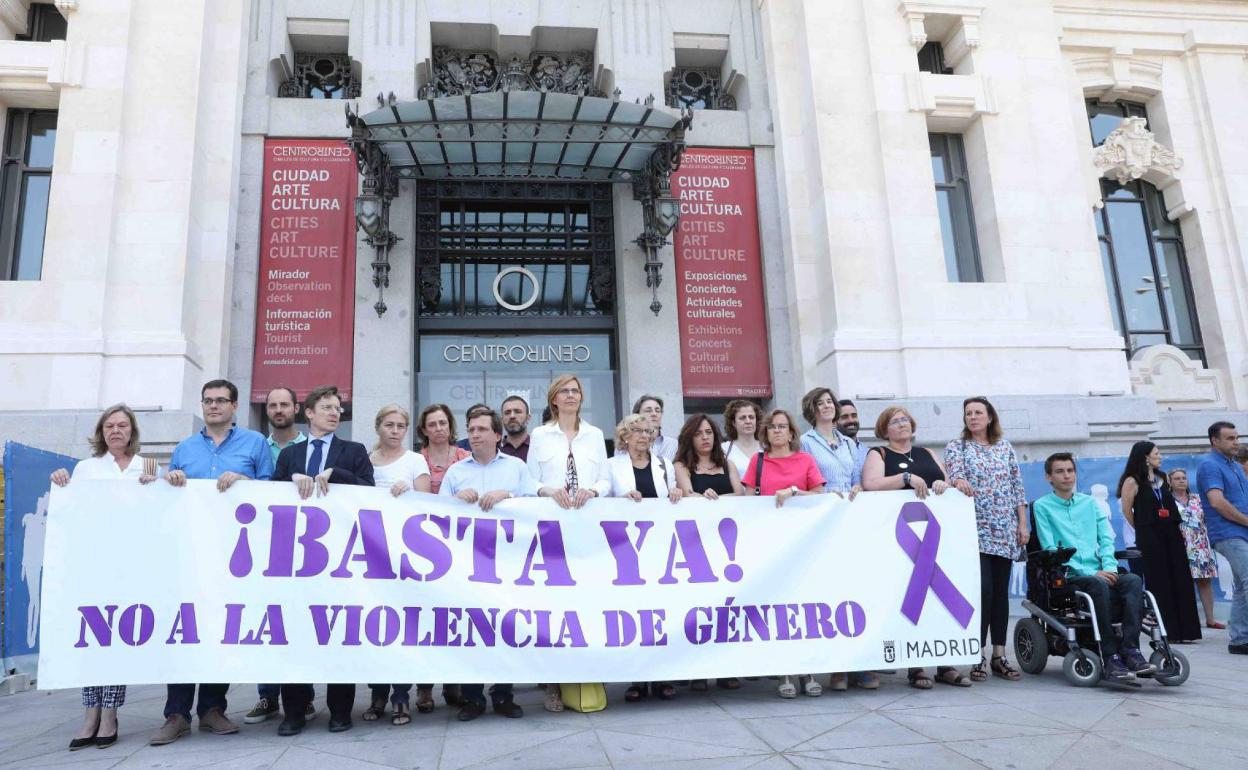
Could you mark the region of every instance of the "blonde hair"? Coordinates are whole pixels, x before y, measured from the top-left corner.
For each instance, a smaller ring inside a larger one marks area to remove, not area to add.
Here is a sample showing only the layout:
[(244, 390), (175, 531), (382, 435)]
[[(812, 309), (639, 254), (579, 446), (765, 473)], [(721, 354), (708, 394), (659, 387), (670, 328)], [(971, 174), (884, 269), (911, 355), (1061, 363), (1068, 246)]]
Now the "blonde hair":
[(379, 439), (373, 449), (379, 449), (381, 445), (380, 438), (380, 428), (385, 417), (391, 414), (396, 413), (402, 416), (410, 428), (411, 424), (411, 420), (410, 413), (402, 406), (396, 403), (392, 403), (384, 406), (378, 411), (374, 422), (375, 430), (379, 435)]
[(120, 412), (124, 413), (130, 422), (131, 428), (130, 440), (126, 448), (126, 453), (130, 456), (138, 455), (141, 447), (139, 429), (136, 416), (132, 409), (123, 403), (118, 403), (105, 409), (97, 421), (92, 436), (88, 439), (94, 457), (100, 457), (107, 453), (108, 449), (103, 430), (104, 423), (114, 414)]
[[(585, 394), (583, 384), (575, 374), (563, 374), (556, 378), (548, 388), (547, 399), (547, 407), (550, 412), (550, 418), (547, 424), (558, 424), (558, 408), (555, 401), (559, 390), (572, 382), (576, 382), (582, 396), (581, 405), (583, 407)], [(580, 423), (580, 406), (578, 406), (576, 425), (579, 429)]]
[(652, 428), (648, 417), (635, 413), (626, 416), (618, 423), (615, 430), (615, 434), (617, 446), (623, 447), (627, 445), (625, 438), (632, 429), (639, 424), (648, 429)]

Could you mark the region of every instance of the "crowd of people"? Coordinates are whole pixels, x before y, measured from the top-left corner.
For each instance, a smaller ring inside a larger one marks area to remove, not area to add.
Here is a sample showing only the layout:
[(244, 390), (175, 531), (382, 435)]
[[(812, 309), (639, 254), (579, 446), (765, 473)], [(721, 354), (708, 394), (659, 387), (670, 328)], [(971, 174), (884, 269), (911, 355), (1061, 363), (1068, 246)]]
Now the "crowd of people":
[[(459, 440), (457, 418), (446, 404), (429, 404), (419, 411), (414, 427), (406, 408), (394, 403), (379, 409), (373, 424), (378, 438), (373, 449), (336, 434), (344, 410), (337, 387), (317, 387), (300, 403), (293, 389), (276, 387), (265, 400), (269, 436), (236, 425), (238, 389), (227, 380), (211, 380), (200, 391), (204, 427), (178, 444), (165, 468), (142, 456), (138, 419), (124, 403), (103, 410), (90, 441), (92, 457), (51, 475), (59, 486), (83, 479), (119, 479), (184, 486), (188, 479), (213, 480), (222, 492), (242, 478), (292, 483), (302, 498), (328, 493), (332, 484), (377, 486), (397, 496), (414, 491), (459, 498), (486, 511), (508, 497), (547, 496), (563, 509), (579, 509), (595, 497), (654, 498), (769, 496), (778, 508), (794, 496), (834, 494), (851, 499), (863, 490), (911, 490), (919, 498), (952, 492), (973, 498), (980, 558), (982, 659), (967, 672), (948, 666), (907, 671), (909, 686), (926, 690), (938, 683), (965, 688), (994, 676), (1015, 683), (1021, 676), (1006, 655), (1010, 573), (1034, 533), (1043, 549), (1063, 544), (1078, 549), (1068, 564), (1072, 578), (1093, 597), (1102, 624), (1109, 624), (1115, 597), (1125, 605), (1121, 643), (1105, 630), (1105, 676), (1123, 680), (1150, 671), (1138, 648), (1140, 590), (1152, 590), (1173, 640), (1186, 643), (1202, 637), (1195, 601), (1198, 588), (1207, 627), (1224, 628), (1213, 616), (1211, 580), (1216, 574), (1214, 550), (1230, 563), (1234, 585), (1229, 652), (1248, 655), (1248, 447), (1240, 447), (1235, 425), (1220, 421), (1209, 428), (1210, 449), (1192, 488), (1185, 470), (1164, 473), (1157, 445), (1142, 440), (1133, 447), (1118, 486), (1123, 515), (1134, 528), (1142, 575), (1119, 572), (1111, 524), (1092, 497), (1076, 492), (1075, 458), (1062, 452), (1047, 458), (1044, 471), (1053, 491), (1029, 506), (1018, 460), (993, 405), (983, 396), (965, 399), (962, 432), (938, 453), (915, 442), (919, 423), (904, 406), (887, 406), (875, 421), (873, 448), (861, 441), (857, 405), (820, 386), (803, 396), (799, 413), (809, 428), (801, 433), (794, 414), (740, 399), (729, 402), (720, 421), (705, 413), (690, 415), (675, 438), (662, 434), (664, 400), (644, 394), (614, 429), (614, 455), (609, 457), (604, 432), (580, 417), (585, 395), (578, 377), (564, 374), (550, 383), (540, 425), (531, 428), (530, 403), (524, 394), (509, 395), (497, 408), (477, 403), (464, 414), (465, 439)], [(226, 714), (227, 684), (168, 684), (163, 726), (149, 739), (152, 745), (170, 744), (190, 732), (193, 707), (202, 731), (226, 735), (240, 729)], [(255, 724), (282, 712), (280, 735), (296, 735), (317, 715), (312, 684), (259, 684), (257, 704), (242, 719)], [(124, 685), (83, 688), (84, 723), (69, 749), (110, 746), (118, 739), (117, 709), (126, 701)], [(776, 687), (779, 697), (820, 696), (824, 689), (879, 688), (876, 671), (779, 674)], [(411, 683), (372, 683), (364, 721), (411, 722)], [(487, 712), (485, 686), (445, 684), (440, 695), (463, 722)], [(351, 729), (356, 685), (330, 682), (325, 695), (331, 732)], [(624, 699), (673, 698), (681, 685), (705, 691), (707, 680), (630, 683)], [(507, 682), (489, 688), (489, 704), (495, 714), (513, 719), (524, 715)], [(418, 714), (435, 711), (434, 684), (417, 683), (415, 705)], [(554, 713), (565, 709), (559, 684), (546, 684), (543, 708)], [(739, 678), (717, 679), (717, 686), (736, 690)], [(420, 450), (408, 438), (413, 427)]]

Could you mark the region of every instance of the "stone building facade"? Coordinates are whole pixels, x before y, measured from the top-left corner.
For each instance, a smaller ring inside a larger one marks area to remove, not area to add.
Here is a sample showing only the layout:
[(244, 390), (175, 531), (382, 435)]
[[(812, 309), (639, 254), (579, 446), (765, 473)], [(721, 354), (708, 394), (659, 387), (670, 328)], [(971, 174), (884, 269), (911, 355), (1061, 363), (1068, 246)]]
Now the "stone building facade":
[[(224, 375), (250, 394), (255, 350), (266, 139), (343, 139), (352, 136), (344, 113), (420, 102), (478, 69), (546, 66), (579, 89), (674, 114), (693, 106), (688, 147), (752, 150), (766, 327), (772, 405), (794, 408), (805, 389), (822, 384), (858, 402), (866, 423), (888, 403), (907, 403), (921, 423), (920, 440), (942, 443), (959, 430), (962, 397), (987, 394), (1000, 407), (1008, 435), (1030, 460), (1061, 447), (1088, 456), (1117, 456), (1146, 436), (1175, 452), (1200, 451), (1208, 422), (1228, 417), (1248, 428), (1248, 141), (1248, 5), (1227, 0), (981, 0), (973, 2), (866, 0), (590, 0), (575, 3), (336, 0), (0, 0), (0, 104), (6, 112), (0, 300), (0, 436), (79, 456), (100, 407), (124, 400), (139, 410), (148, 451), (160, 453), (196, 427), (200, 383)], [(441, 317), (421, 300), (417, 204), (420, 180), (402, 180), (391, 208), (386, 312), (378, 315), (373, 248), (359, 234), (355, 259), (352, 433), (371, 441), (372, 415), (385, 402), (419, 406), (435, 381), (505, 383), (526, 371), (481, 372), (437, 365), (422, 345), (434, 339), (477, 340), (584, 336), (604, 351), (595, 420), (613, 421), (643, 392), (666, 397), (665, 431), (674, 435), (685, 412), (721, 409), (725, 398), (683, 398), (678, 289), (672, 245), (659, 247), (663, 283), (647, 287), (644, 207), (624, 184), (607, 191), (613, 305), (593, 318), (518, 321), (496, 311), (466, 320)], [(503, 212), (552, 211), (515, 198)], [(253, 404), (239, 419), (262, 428), (262, 410)]]

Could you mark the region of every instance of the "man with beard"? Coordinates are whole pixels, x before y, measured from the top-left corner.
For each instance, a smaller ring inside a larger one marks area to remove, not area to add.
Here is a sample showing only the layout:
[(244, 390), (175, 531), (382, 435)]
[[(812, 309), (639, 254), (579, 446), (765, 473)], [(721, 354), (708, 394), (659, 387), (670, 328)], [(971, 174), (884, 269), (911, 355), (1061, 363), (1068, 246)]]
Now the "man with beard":
[[(307, 437), (295, 427), (298, 402), (296, 393), (290, 387), (280, 386), (267, 393), (265, 408), (268, 421), (272, 429), (266, 440), (275, 465), (281, 450), (289, 446), (305, 442)], [(262, 723), (280, 710), (280, 685), (274, 684), (257, 684), (259, 698), (255, 706), (243, 718), (245, 724)], [(313, 694), (309, 692), (309, 699), (305, 720), (316, 718), (317, 711), (312, 701)]]
[(511, 394), (501, 404), (502, 422), (505, 434), (499, 445), (499, 450), (504, 454), (516, 457), (523, 462), (527, 462), (530, 441), (528, 429), (530, 414), (527, 401), (521, 394)]
[(280, 451), (288, 446), (306, 441), (306, 436), (296, 428), (296, 417), (298, 406), (298, 399), (292, 388), (281, 386), (269, 391), (266, 400), (266, 415), (272, 430), (267, 440), (275, 464)]
[(849, 399), (838, 400), (839, 410), (836, 424), (838, 431), (850, 441), (854, 450), (855, 464), (861, 468), (865, 461), (869, 448), (857, 439), (860, 426), (860, 421), (858, 411), (853, 401)]

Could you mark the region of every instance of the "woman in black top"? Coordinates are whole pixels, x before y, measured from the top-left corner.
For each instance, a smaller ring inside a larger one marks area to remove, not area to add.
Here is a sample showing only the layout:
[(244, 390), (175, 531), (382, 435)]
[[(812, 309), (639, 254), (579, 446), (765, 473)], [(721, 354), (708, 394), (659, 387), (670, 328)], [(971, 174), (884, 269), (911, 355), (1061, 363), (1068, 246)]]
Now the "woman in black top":
[(1202, 637), (1192, 581), (1178, 507), (1165, 476), (1160, 470), (1162, 458), (1160, 451), (1152, 442), (1140, 441), (1133, 446), (1118, 485), (1121, 509), (1128, 523), (1136, 530), (1136, 546), (1142, 554), (1144, 586), (1154, 595), (1169, 638), (1181, 643), (1195, 641)]
[[(688, 418), (679, 433), (675, 463), (676, 482), (685, 496), (700, 495), (711, 501), (727, 495), (741, 495), (743, 491), (735, 465), (727, 460), (722, 445), (723, 439), (716, 424), (708, 415), (700, 413)], [(718, 686), (727, 689), (738, 689), (741, 681), (735, 677), (717, 679)], [(708, 688), (708, 679), (695, 679), (690, 682), (690, 690), (703, 691)]]
[[(875, 436), (887, 442), (884, 446), (873, 448), (867, 455), (862, 474), (863, 490), (874, 491), (912, 489), (919, 499), (925, 499), (929, 493), (942, 494), (949, 488), (943, 466), (938, 458), (929, 449), (913, 445), (917, 422), (904, 407), (894, 406), (884, 410), (876, 421)], [(961, 687), (971, 687), (971, 679), (952, 666), (938, 666), (935, 681)], [(934, 680), (921, 668), (911, 668), (908, 673), (909, 682), (915, 689), (931, 689)]]
[(722, 448), (722, 437), (714, 421), (707, 414), (696, 414), (687, 419), (679, 434), (675, 464), (676, 480), (684, 495), (700, 495), (712, 500), (724, 495), (738, 495), (744, 493), (734, 464), (728, 462)]

